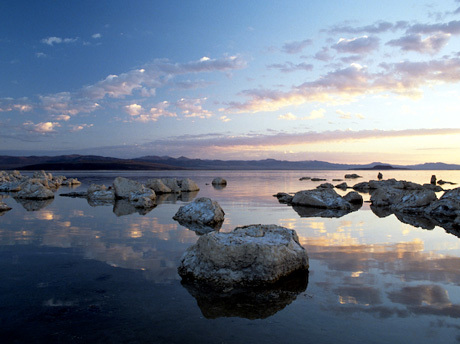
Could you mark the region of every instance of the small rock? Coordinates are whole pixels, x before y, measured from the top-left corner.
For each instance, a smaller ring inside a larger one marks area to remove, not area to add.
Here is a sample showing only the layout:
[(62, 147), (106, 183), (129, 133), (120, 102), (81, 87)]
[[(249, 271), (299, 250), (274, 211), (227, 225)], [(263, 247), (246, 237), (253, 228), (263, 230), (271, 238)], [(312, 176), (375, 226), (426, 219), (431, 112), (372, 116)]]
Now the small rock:
[(219, 177), (217, 177), (213, 179), (212, 184), (213, 185), (217, 185), (221, 186), (223, 185), (227, 185), (227, 181), (223, 178)]
[(346, 179), (353, 179), (362, 178), (362, 177), (354, 173), (352, 174), (347, 174), (343, 177)]

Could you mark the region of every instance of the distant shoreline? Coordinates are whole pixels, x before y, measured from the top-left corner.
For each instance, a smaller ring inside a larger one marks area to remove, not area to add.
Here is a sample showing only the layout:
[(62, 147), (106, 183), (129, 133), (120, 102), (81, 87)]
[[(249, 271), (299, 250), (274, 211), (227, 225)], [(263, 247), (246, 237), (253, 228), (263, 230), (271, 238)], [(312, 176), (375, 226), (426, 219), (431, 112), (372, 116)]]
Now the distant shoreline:
[(31, 156), (27, 157), (13, 156), (0, 156), (0, 170), (45, 170), (66, 171), (73, 170), (77, 171), (114, 170), (125, 171), (140, 170), (144, 171), (167, 170), (281, 170), (380, 170), (460, 170), (460, 165), (454, 164), (446, 164), (441, 162), (412, 165), (395, 165), (379, 162), (375, 162), (367, 164), (340, 164), (317, 160), (291, 161), (271, 159), (257, 160), (220, 160), (192, 159), (184, 157), (174, 158), (170, 157), (148, 156), (130, 159), (123, 159), (110, 157), (87, 155), (64, 155), (60, 156)]

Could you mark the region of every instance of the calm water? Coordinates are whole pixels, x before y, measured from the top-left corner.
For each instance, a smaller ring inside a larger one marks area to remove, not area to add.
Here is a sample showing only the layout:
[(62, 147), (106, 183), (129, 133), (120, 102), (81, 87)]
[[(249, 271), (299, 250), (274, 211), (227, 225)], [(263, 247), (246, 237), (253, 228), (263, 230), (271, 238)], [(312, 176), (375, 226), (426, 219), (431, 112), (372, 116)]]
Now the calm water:
[[(145, 214), (136, 213), (128, 204), (118, 203), (114, 206), (91, 206), (86, 200), (58, 196), (71, 189), (62, 187), (52, 202), (38, 203), (19, 203), (7, 194), (3, 200), (14, 209), (0, 217), (0, 343), (94, 342), (151, 343), (401, 343), (460, 342), (460, 238), (439, 227), (429, 230), (403, 223), (394, 215), (377, 217), (366, 202), (360, 210), (338, 218), (302, 217), (291, 207), (279, 203), (272, 195), (278, 192), (293, 192), (316, 187), (320, 182), (299, 181), (300, 177), (342, 178), (347, 171), (170, 171), (163, 172), (59, 172), (84, 183), (74, 191), (83, 191), (92, 183), (110, 185), (116, 176), (124, 176), (142, 181), (152, 177), (190, 177), (201, 187), (199, 193), (159, 198), (157, 207)], [(178, 208), (198, 196), (217, 200), (227, 214), (221, 231), (229, 231), (237, 226), (252, 224), (276, 224), (296, 230), (311, 259), (308, 286), (286, 293), (263, 291), (233, 298), (200, 292), (182, 284), (176, 270), (182, 253), (197, 240), (198, 236), (172, 219)], [(383, 171), (384, 177), (426, 183), (434, 173), (439, 179), (460, 182), (460, 171)], [(376, 171), (358, 171), (364, 178), (347, 181), (349, 185), (376, 178)], [(208, 184), (217, 176), (227, 178), (228, 187), (217, 189)]]

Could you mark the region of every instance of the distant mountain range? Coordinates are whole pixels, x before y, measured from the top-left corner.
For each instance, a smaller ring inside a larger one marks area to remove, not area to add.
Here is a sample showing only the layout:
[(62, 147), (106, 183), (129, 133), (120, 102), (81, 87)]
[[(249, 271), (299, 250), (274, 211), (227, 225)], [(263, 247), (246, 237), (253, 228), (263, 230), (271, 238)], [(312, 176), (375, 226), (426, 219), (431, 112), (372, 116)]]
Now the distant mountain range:
[(379, 162), (375, 162), (368, 164), (339, 164), (316, 160), (300, 161), (290, 161), (270, 159), (260, 160), (223, 160), (191, 159), (184, 157), (174, 158), (167, 156), (146, 156), (130, 159), (123, 159), (90, 155), (62, 155), (60, 156), (30, 156), (26, 157), (12, 156), (0, 156), (0, 169), (37, 170), (378, 170), (401, 169), (424, 170), (460, 170), (460, 165), (454, 164), (446, 164), (441, 162), (412, 165), (391, 165)]

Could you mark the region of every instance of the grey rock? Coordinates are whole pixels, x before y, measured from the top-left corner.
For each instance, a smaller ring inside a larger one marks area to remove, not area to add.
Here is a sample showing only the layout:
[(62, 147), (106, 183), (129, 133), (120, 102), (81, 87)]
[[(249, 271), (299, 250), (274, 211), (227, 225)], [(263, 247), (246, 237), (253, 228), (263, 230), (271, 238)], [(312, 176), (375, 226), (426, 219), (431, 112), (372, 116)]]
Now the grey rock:
[(304, 248), (300, 245), (298, 237), (295, 231), (275, 225), (251, 225), (236, 228), (230, 233), (213, 232), (202, 236), (183, 254), (178, 270), (179, 274), (185, 279), (197, 280), (210, 285), (217, 289), (228, 291), (236, 287), (245, 287), (272, 284), (291, 273), (301, 270), (307, 270), (309, 266), (307, 253)]
[(351, 204), (345, 200), (333, 189), (327, 188), (325, 189), (305, 190), (297, 192), (294, 196), (292, 200), (293, 205), (307, 206), (320, 208), (337, 209), (351, 209)]
[(217, 202), (210, 199), (202, 197), (197, 199), (190, 203), (184, 206), (181, 206), (177, 212), (174, 216), (173, 219), (184, 225), (189, 224), (201, 225), (213, 227), (222, 224), (225, 214), (223, 210)]

